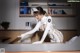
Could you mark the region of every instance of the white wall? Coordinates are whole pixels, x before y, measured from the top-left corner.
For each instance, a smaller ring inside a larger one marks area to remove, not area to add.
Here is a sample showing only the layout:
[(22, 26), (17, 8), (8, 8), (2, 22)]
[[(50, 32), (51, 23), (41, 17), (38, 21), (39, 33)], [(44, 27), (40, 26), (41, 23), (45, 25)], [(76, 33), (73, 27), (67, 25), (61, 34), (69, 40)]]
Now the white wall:
[[(5, 21), (9, 21), (10, 23), (10, 27), (8, 28), (13, 29), (25, 29), (26, 28), (25, 23), (25, 22), (29, 21), (33, 23), (36, 23), (35, 19), (32, 17), (19, 17), (19, 0), (4, 0), (0, 1), (1, 10), (0, 14), (1, 12), (0, 17), (0, 22)], [(56, 26), (56, 28), (61, 29), (75, 29), (76, 27), (76, 18), (71, 18), (73, 17), (68, 18), (58, 17), (54, 17), (53, 20)]]

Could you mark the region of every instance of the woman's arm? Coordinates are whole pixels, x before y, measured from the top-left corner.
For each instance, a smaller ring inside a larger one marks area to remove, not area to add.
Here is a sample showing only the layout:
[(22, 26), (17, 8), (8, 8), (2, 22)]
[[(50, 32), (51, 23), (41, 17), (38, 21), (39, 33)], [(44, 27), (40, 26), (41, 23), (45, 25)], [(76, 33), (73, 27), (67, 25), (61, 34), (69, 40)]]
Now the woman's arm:
[(48, 23), (46, 27), (43, 35), (40, 41), (34, 42), (32, 43), (35, 44), (39, 44), (43, 43), (43, 42), (45, 39), (50, 29), (50, 23)]
[(34, 28), (35, 29), (33, 29), (30, 31), (23, 34), (21, 34), (20, 38), (21, 36), (21, 39), (27, 38), (28, 33), (29, 34), (33, 34), (34, 33), (38, 30), (39, 30), (40, 26), (41, 26), (41, 22), (38, 22)]
[(46, 23), (46, 27), (43, 35), (40, 41), (35, 42), (32, 44), (40, 44), (44, 41), (46, 37), (49, 32), (52, 21), (51, 17), (48, 17), (46, 21), (47, 25)]
[(43, 42), (44, 41), (46, 37), (49, 32), (52, 21), (52, 20), (51, 16), (48, 16), (46, 21), (47, 23), (44, 33), (40, 41)]
[(41, 26), (41, 22), (38, 22), (36, 25), (31, 31), (24, 33), (24, 35), (31, 34), (32, 34), (38, 30), (39, 30), (40, 26)]
[(45, 39), (50, 29), (50, 23), (48, 23), (46, 27), (42, 37), (40, 41), (43, 42)]

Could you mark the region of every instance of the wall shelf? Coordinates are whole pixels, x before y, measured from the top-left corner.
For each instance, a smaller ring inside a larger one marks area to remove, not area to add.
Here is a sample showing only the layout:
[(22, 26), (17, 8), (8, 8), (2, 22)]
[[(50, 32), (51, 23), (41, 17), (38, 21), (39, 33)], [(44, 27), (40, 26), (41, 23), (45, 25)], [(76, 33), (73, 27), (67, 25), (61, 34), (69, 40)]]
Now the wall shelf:
[[(53, 14), (49, 16), (56, 17), (73, 17), (77, 15), (72, 14), (70, 15), (64, 14)], [(25, 15), (21, 14), (18, 16), (23, 17), (35, 17), (33, 15), (29, 14), (23, 14)]]
[(23, 17), (33, 17), (33, 15), (29, 14), (21, 14), (18, 16)]
[[(47, 14), (51, 14), (52, 17), (72, 17), (76, 15), (74, 14), (75, 12), (73, 12), (74, 11), (73, 3), (63, 3), (63, 2), (57, 2), (55, 3), (55, 2), (49, 2), (49, 0), (44, 0), (44, 1), (43, 0), (37, 0), (37, 3), (36, 0), (33, 1), (30, 1), (30, 0), (27, 1), (25, 0), (25, 1), (24, 0), (20, 0), (19, 4), (21, 5), (19, 6), (19, 15), (20, 17), (33, 17), (32, 13), (33, 14), (31, 8), (34, 8), (34, 7), (41, 6), (43, 9), (46, 9), (47, 11), (46, 10)], [(70, 12), (69, 13), (66, 13), (66, 11), (65, 10), (68, 9), (69, 11), (71, 11), (71, 15)], [(53, 9), (55, 9), (58, 10), (56, 13), (53, 12)], [(50, 7), (52, 9), (52, 11), (49, 10)], [(57, 9), (62, 9), (62, 11)], [(21, 3), (21, 1), (24, 1)], [(46, 5), (43, 4), (46, 3)], [(32, 4), (30, 4), (32, 2)], [(64, 13), (62, 11), (64, 11)], [(38, 2), (38, 1), (40, 1)], [(44, 2), (44, 1), (46, 1)], [(63, 10), (63, 9), (65, 9)], [(58, 11), (60, 11), (58, 12)], [(51, 0), (52, 1), (52, 0)], [(42, 1), (43, 1), (43, 2)], [(34, 4), (33, 4), (34, 3)], [(41, 4), (40, 3), (41, 3)], [(73, 13), (73, 14), (72, 13)]]
[[(49, 16), (56, 17), (75, 17), (77, 15), (72, 14), (68, 15), (70, 14), (66, 15), (68, 14), (55, 14), (49, 15), (48, 13)], [(33, 15), (29, 14), (23, 14), (25, 15), (21, 14), (18, 16), (23, 17), (35, 17)]]
[(76, 15), (70, 14), (71, 15), (63, 14), (53, 14), (50, 16), (55, 17), (74, 17)]

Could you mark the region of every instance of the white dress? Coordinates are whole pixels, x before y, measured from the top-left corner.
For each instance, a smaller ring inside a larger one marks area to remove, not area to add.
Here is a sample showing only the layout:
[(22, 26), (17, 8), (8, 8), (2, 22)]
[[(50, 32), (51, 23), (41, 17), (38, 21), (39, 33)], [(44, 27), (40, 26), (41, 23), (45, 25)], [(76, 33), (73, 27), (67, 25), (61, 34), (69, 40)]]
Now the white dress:
[(44, 30), (43, 36), (42, 37), (40, 41), (34, 42), (35, 43), (42, 43), (45, 39), (48, 33), (51, 40), (51, 42), (63, 42), (63, 35), (59, 30), (55, 29), (53, 24), (52, 23), (52, 17), (50, 16), (45, 16), (40, 20), (42, 21), (38, 21), (35, 27), (34, 26), (34, 30), (33, 28), (32, 30), (21, 35), (21, 40), (23, 40), (23, 39), (31, 37), (32, 36), (28, 34), (33, 34), (34, 33), (40, 29)]

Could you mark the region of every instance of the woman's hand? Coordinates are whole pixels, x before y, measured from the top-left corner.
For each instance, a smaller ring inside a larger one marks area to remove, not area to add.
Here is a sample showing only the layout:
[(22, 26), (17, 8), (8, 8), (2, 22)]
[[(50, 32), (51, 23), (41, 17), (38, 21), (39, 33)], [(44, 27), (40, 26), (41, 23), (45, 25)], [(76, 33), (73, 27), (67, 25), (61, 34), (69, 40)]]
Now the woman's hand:
[(22, 35), (17, 37), (23, 39), (25, 35), (26, 34), (20, 34)]
[(33, 44), (42, 44), (44, 42), (40, 41), (36, 41), (36, 42), (31, 43)]
[(22, 35), (17, 37), (21, 39), (17, 42), (22, 42), (22, 40), (23, 40), (25, 35), (24, 34), (20, 34)]

